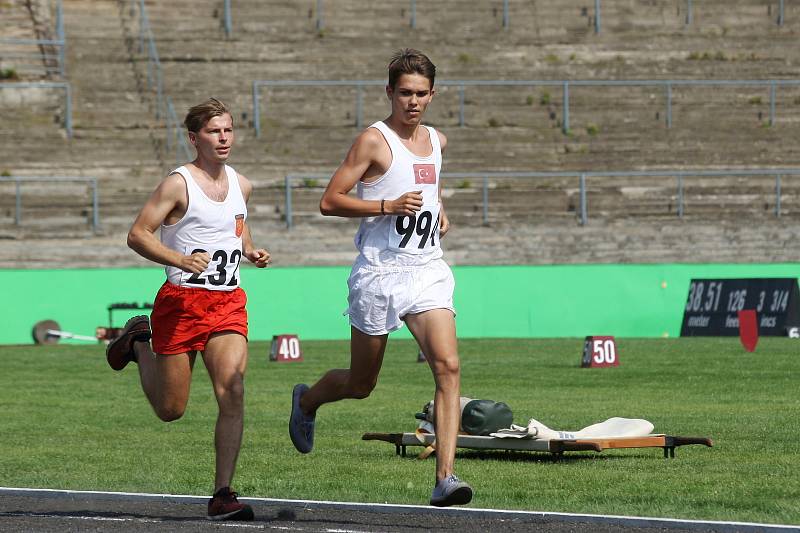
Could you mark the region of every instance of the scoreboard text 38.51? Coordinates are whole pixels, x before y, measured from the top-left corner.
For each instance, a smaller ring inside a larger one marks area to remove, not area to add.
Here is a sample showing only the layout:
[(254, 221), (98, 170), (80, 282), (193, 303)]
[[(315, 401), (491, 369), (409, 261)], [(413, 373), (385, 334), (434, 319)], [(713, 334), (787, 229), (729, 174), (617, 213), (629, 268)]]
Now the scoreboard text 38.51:
[(685, 306), (680, 336), (737, 336), (739, 332), (738, 312), (742, 310), (756, 310), (759, 334), (769, 336), (786, 336), (790, 328), (800, 326), (800, 296), (796, 278), (748, 278), (746, 279), (695, 279), (691, 281)]

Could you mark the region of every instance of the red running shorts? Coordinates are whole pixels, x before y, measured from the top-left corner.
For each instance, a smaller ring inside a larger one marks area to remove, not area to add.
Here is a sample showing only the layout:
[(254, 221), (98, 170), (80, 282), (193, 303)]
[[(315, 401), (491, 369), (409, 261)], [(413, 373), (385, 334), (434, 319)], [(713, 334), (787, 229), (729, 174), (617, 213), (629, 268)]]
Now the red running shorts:
[(178, 286), (166, 281), (157, 294), (151, 315), (152, 346), (155, 353), (163, 355), (179, 354), (197, 350), (203, 351), (211, 334), (227, 331), (239, 333), (246, 338), (248, 333), (246, 303), (247, 299), (244, 291), (240, 288), (230, 291), (217, 291), (200, 288)]

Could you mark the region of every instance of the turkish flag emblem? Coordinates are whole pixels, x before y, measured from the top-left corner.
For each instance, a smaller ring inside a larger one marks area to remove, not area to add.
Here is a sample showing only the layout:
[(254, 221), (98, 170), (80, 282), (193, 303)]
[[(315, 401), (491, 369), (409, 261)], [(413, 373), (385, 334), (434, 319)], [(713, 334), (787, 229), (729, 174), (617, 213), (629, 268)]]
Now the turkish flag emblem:
[(415, 180), (415, 184), (436, 184), (436, 173), (434, 164), (414, 164), (413, 168)]
[(236, 237), (241, 237), (243, 232), (244, 224), (244, 214), (239, 214), (235, 216), (235, 233)]

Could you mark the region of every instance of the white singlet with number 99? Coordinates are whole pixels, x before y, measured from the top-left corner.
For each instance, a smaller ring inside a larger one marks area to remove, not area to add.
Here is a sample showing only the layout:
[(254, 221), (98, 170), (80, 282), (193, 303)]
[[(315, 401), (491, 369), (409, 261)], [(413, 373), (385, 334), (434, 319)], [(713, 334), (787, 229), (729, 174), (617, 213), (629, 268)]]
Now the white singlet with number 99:
[(415, 215), (397, 215), (391, 217), (391, 222), (388, 226), (388, 247), (397, 252), (416, 254), (428, 253), (439, 246), (439, 204), (423, 206)]

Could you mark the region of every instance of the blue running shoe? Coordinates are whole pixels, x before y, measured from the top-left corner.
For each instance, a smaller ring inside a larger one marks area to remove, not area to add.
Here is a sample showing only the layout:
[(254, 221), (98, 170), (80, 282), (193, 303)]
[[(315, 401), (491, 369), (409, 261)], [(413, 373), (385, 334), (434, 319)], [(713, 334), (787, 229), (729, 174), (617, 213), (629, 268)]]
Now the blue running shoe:
[(300, 400), (303, 394), (309, 390), (308, 386), (304, 384), (296, 384), (293, 390), (292, 397), (292, 407), (289, 424), (289, 434), (292, 442), (297, 450), (302, 453), (308, 453), (312, 451), (314, 435), (315, 415), (306, 415), (302, 410), (300, 406)]
[(463, 505), (468, 503), (472, 500), (473, 491), (469, 484), (460, 480), (456, 475), (452, 474), (438, 482), (433, 490), (430, 502), (432, 506), (445, 507), (453, 505)]

